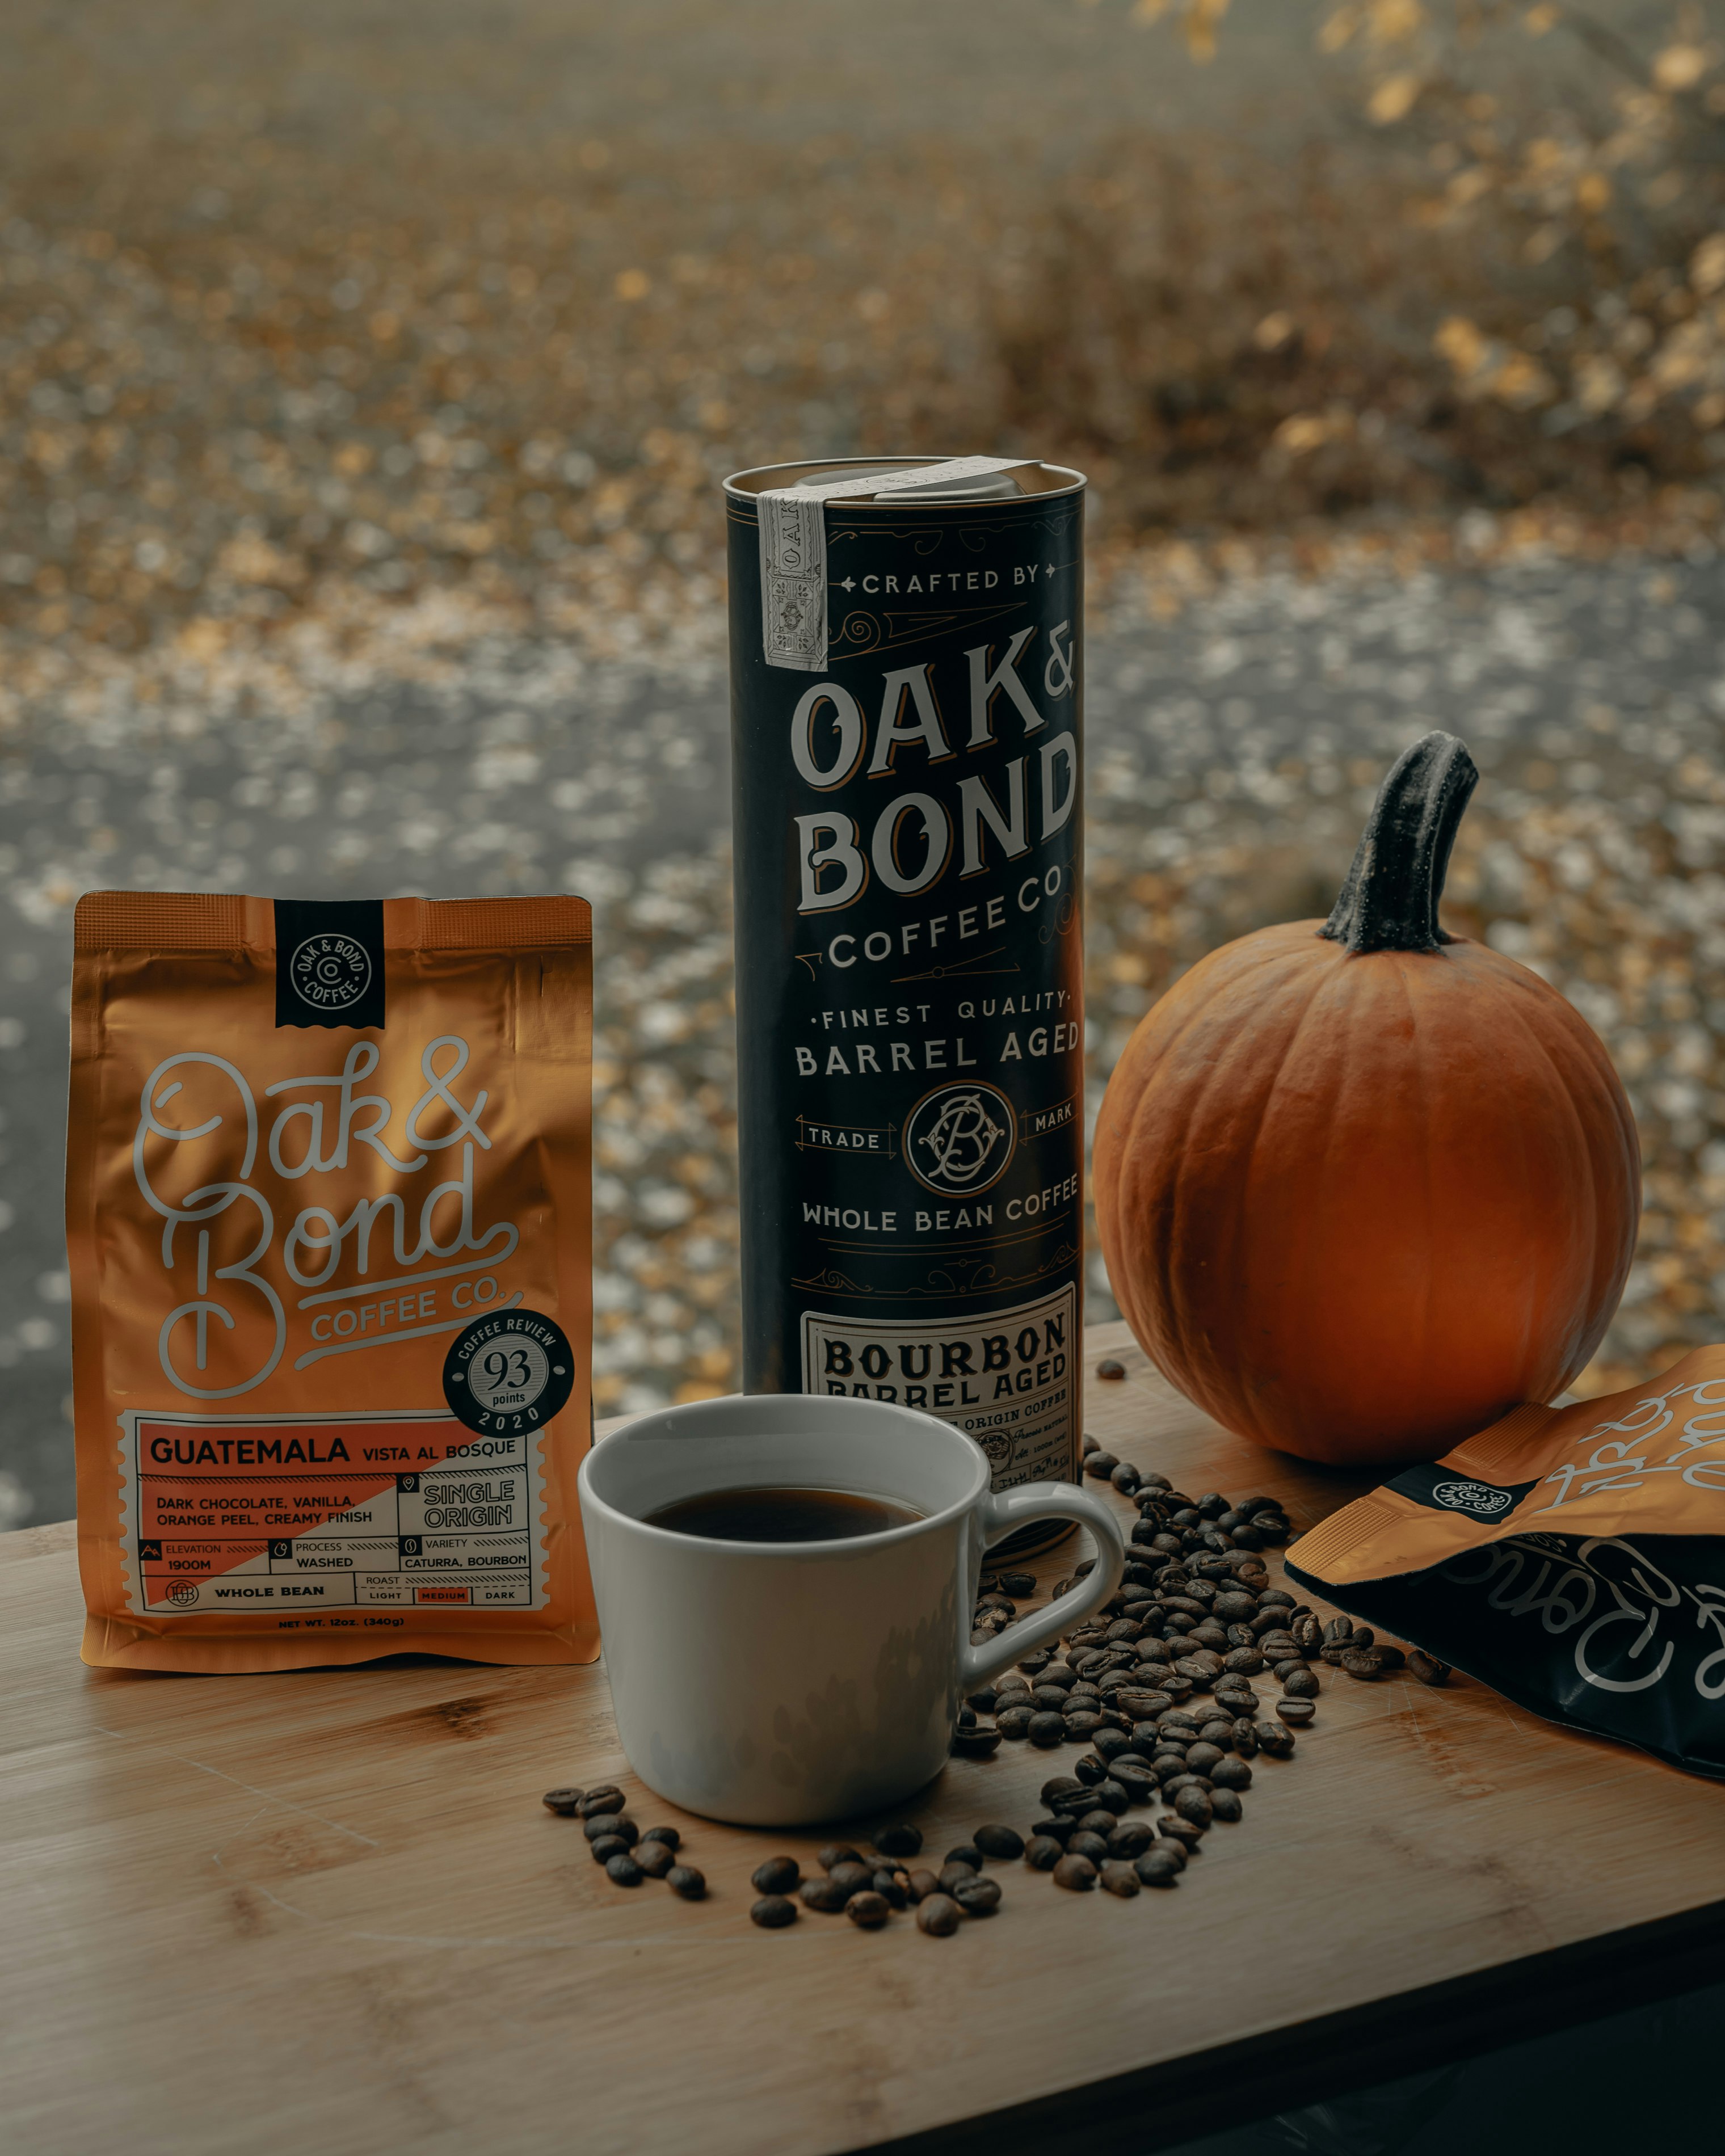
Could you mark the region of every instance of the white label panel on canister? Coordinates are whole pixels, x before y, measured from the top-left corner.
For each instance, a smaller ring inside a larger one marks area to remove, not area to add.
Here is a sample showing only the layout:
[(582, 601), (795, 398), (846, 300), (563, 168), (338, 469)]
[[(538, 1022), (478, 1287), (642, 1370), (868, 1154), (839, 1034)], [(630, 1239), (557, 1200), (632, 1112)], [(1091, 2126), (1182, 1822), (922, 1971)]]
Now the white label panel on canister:
[(927, 1412), (965, 1430), (988, 1456), (996, 1491), (1035, 1481), (1076, 1477), (1076, 1295), (1070, 1282), (1039, 1300), (974, 1317), (880, 1322), (814, 1312), (803, 1313), (803, 1389), (806, 1392), (884, 1400)]

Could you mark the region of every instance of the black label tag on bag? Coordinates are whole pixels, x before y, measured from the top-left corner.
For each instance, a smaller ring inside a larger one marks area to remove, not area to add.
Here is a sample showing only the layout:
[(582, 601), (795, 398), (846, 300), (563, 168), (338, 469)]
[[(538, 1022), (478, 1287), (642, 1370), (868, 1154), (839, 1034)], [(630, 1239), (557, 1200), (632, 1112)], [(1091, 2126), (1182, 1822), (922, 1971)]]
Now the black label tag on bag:
[(382, 1028), (385, 1024), (385, 981), (382, 901), (324, 901), (278, 900), (274, 906), (277, 949), (275, 1025), (339, 1029)]
[(1505, 1518), (1538, 1485), (1537, 1480), (1508, 1485), (1497, 1485), (1466, 1476), (1435, 1461), (1409, 1467), (1390, 1480), (1384, 1486), (1428, 1509), (1455, 1512), (1471, 1519), (1488, 1523)]

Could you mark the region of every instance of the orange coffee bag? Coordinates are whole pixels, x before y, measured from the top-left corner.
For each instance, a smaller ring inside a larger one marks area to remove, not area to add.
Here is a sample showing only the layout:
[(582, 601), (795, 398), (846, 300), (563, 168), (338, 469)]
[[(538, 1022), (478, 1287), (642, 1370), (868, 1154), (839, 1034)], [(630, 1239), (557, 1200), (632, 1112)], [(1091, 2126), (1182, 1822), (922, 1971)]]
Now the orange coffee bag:
[(588, 1661), (598, 1645), (576, 1498), (576, 1468), (590, 1437), (590, 913), (578, 898), (305, 902), (212, 895), (97, 893), (77, 906), (68, 1179), (80, 1566), (88, 1611), (83, 1659), (111, 1667), (233, 1672), (361, 1661), (410, 1649), (502, 1663)]
[(1291, 1547), (1285, 1560), (1290, 1580), (1477, 1677), (1517, 1703), (1566, 1727), (1627, 1742), (1693, 1773), (1725, 1777), (1725, 1346), (1695, 1349), (1664, 1373), (1622, 1391), (1557, 1408), (1527, 1403), (1435, 1461), (1404, 1468), (1384, 1486), (1333, 1513)]

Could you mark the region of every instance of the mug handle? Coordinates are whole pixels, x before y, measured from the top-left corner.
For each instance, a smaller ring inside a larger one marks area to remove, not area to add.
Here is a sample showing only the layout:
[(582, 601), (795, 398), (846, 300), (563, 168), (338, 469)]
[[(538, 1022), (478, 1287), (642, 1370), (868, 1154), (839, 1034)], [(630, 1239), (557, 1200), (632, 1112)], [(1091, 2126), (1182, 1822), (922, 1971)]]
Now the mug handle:
[(1042, 1482), (984, 1496), (977, 1511), (986, 1549), (1010, 1532), (1036, 1520), (1051, 1517), (1076, 1521), (1091, 1528), (1099, 1548), (1095, 1568), (1076, 1589), (1039, 1612), (1018, 1619), (983, 1648), (967, 1644), (960, 1650), (960, 1697), (973, 1692), (1025, 1656), (1079, 1624), (1112, 1595), (1119, 1584), (1127, 1558), (1127, 1546), (1117, 1517), (1101, 1499), (1076, 1484)]

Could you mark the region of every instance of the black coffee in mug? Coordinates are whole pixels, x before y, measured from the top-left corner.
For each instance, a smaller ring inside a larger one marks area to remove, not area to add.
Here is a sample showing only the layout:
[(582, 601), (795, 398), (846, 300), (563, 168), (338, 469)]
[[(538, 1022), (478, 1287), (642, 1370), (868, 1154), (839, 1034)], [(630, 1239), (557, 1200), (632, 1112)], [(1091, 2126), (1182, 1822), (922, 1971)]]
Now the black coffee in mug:
[(644, 1515), (645, 1523), (705, 1539), (768, 1543), (837, 1541), (868, 1536), (911, 1525), (925, 1516), (910, 1507), (875, 1496), (835, 1489), (762, 1486), (722, 1490), (680, 1499)]

